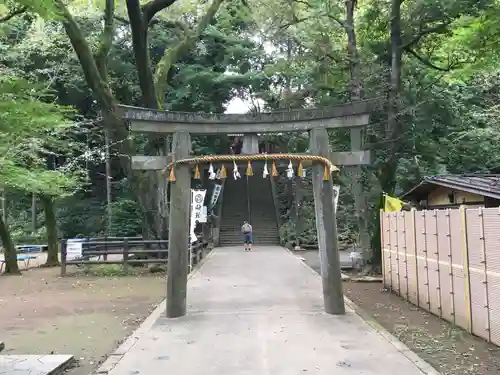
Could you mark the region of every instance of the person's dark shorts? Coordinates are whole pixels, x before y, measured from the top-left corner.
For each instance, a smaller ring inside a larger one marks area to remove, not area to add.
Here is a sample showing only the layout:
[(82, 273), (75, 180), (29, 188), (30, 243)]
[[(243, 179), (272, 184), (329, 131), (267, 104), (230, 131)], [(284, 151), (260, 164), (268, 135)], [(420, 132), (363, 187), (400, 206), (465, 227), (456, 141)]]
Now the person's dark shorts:
[(244, 233), (244, 243), (247, 244), (252, 244), (252, 233)]

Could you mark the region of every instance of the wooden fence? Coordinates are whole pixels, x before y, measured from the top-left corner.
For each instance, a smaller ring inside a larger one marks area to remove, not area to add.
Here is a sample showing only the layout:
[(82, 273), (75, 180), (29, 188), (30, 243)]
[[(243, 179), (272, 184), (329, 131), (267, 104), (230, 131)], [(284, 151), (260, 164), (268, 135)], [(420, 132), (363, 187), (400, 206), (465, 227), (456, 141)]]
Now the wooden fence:
[[(68, 259), (67, 244), (67, 240), (61, 240), (61, 275), (66, 275), (68, 265), (76, 265), (121, 264), (125, 268), (134, 264), (164, 264), (168, 263), (168, 240), (144, 240), (140, 237), (126, 238), (119, 238), (115, 237), (110, 240), (94, 239), (83, 239), (81, 243), (82, 250), (80, 256), (76, 258)], [(198, 241), (188, 246), (190, 247), (189, 256), (189, 265), (190, 269), (197, 265), (204, 255), (204, 251), (209, 243), (200, 239)]]
[(412, 303), (488, 341), (500, 346), (500, 208), (470, 208), (460, 207), (460, 209), (409, 211), (393, 213), (381, 213), (381, 233), (384, 285)]

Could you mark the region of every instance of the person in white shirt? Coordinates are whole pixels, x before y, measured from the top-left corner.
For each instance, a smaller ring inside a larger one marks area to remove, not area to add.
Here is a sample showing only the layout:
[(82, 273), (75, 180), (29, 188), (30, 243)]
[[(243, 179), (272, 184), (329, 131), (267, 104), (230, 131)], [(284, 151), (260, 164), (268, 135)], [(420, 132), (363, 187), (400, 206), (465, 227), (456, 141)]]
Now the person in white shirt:
[(252, 238), (252, 226), (246, 221), (245, 220), (241, 228), (241, 232), (243, 233), (244, 237), (245, 251), (251, 251), (253, 239)]

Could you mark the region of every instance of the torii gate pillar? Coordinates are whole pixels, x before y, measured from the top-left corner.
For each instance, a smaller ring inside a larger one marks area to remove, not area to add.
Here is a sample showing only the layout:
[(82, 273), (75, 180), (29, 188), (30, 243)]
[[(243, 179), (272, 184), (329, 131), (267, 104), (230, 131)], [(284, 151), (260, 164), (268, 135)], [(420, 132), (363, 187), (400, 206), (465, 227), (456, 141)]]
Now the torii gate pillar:
[[(169, 245), (167, 272), (167, 291), (166, 312), (167, 318), (176, 318), (186, 315), (187, 284), (189, 260), (189, 234), (190, 196), (191, 192), (190, 187), (191, 176), (189, 164), (178, 164), (175, 168), (175, 175), (176, 181), (171, 184), (171, 191), (169, 225)], [(175, 160), (178, 160), (189, 157), (189, 151), (191, 147), (191, 138), (189, 133), (184, 131), (178, 131), (173, 134), (172, 150)]]
[[(317, 163), (313, 166), (313, 176), (312, 177), (315, 208), (316, 225), (321, 269), (321, 273), (325, 312), (329, 314), (345, 314), (345, 309), (342, 285), (340, 262), (338, 249), (338, 245), (336, 219), (336, 212), (333, 197), (333, 185), (332, 176), (327, 181), (323, 179), (324, 168), (321, 164)], [(317, 155), (329, 158), (329, 149), (328, 134), (326, 129), (314, 128), (310, 130), (310, 150), (312, 155)]]

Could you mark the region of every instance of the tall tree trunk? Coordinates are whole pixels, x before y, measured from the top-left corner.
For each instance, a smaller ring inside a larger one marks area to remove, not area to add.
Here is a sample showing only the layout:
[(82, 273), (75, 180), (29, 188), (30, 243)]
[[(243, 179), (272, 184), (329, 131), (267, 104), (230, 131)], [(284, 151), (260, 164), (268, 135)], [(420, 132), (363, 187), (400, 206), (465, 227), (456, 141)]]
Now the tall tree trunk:
[[(128, 129), (125, 123), (116, 115), (118, 102), (110, 90), (106, 77), (106, 59), (112, 42), (114, 27), (113, 19), (114, 13), (114, 0), (106, 0), (104, 16), (104, 27), (100, 45), (96, 54), (94, 55), (81, 29), (62, 0), (55, 0), (62, 11), (64, 28), (77, 55), (87, 83), (91, 89), (102, 111), (104, 124), (109, 131), (111, 139), (116, 142), (120, 157), (121, 165), (131, 184), (134, 192), (140, 204), (147, 227), (149, 233), (157, 234), (156, 210), (158, 206), (156, 201), (159, 194), (154, 194), (153, 202), (147, 197), (151, 195), (148, 187), (151, 183), (156, 184), (154, 175), (130, 170), (130, 158), (135, 152), (134, 144), (129, 138)], [(149, 23), (157, 13), (173, 4), (177, 0), (152, 0), (142, 6), (138, 0), (127, 0), (127, 7), (132, 35), (133, 46), (144, 105), (150, 108), (158, 108), (163, 106), (163, 100), (167, 77), (171, 66), (186, 53), (213, 19), (223, 0), (214, 0), (194, 31), (189, 32), (175, 47), (167, 49), (153, 77), (149, 54), (147, 34)], [(152, 147), (159, 149), (164, 147), (166, 140), (152, 137), (151, 141)], [(161, 85), (162, 91), (155, 87), (155, 83)], [(161, 143), (159, 147), (153, 145)]]
[(7, 223), (0, 216), (0, 239), (1, 239), (4, 251), (5, 263), (5, 269), (4, 274), (17, 275), (21, 273), (18, 266), (17, 257), (17, 252), (8, 227)]
[(59, 255), (58, 246), (57, 225), (55, 211), (55, 202), (53, 197), (42, 195), (40, 198), (43, 206), (45, 218), (45, 224), (47, 235), (47, 242), (48, 248), (47, 255), (47, 259), (44, 265), (45, 267), (58, 266), (59, 262), (58, 253)]
[(57, 0), (64, 16), (62, 23), (81, 65), (87, 83), (91, 89), (101, 109), (103, 117), (103, 122), (109, 131), (110, 138), (116, 142), (115, 146), (118, 150), (120, 163), (129, 181), (141, 207), (144, 216), (149, 228), (155, 229), (155, 219), (153, 214), (147, 207), (146, 201), (148, 180), (141, 173), (137, 173), (132, 170), (130, 164), (130, 156), (135, 153), (135, 148), (133, 142), (129, 137), (129, 133), (125, 122), (116, 115), (118, 102), (112, 93), (106, 81), (101, 75), (94, 55), (81, 29), (61, 0)]
[[(396, 187), (396, 173), (399, 162), (401, 150), (404, 145), (400, 138), (403, 132), (401, 122), (398, 117), (399, 115), (402, 66), (402, 42), (401, 19), (401, 4), (403, 0), (391, 0), (390, 44), (391, 46), (391, 68), (388, 106), (387, 110), (388, 114), (386, 137), (390, 146), (388, 151), (388, 155), (378, 174), (378, 178), (383, 192), (389, 194), (393, 194)], [(373, 251), (372, 263), (379, 265), (381, 261), (380, 240), (377, 247)], [(376, 230), (380, 231), (380, 223), (378, 218)]]
[(140, 88), (142, 95), (142, 101), (143, 105), (149, 108), (158, 108), (157, 96), (153, 79), (153, 70), (151, 64), (148, 41), (148, 29), (150, 20), (148, 15), (141, 6), (139, 0), (126, 0), (127, 9), (132, 35), (132, 43), (136, 64), (136, 70), (138, 74)]
[[(356, 6), (356, 0), (346, 0), (346, 18), (344, 27), (346, 31), (348, 41), (347, 45), (350, 75), (350, 97), (351, 101), (357, 101), (361, 100), (361, 69), (355, 29), (354, 24), (354, 14)], [(360, 165), (352, 168), (352, 192), (355, 204), (355, 212), (358, 230), (358, 245), (364, 251), (371, 249), (370, 238), (367, 223), (367, 207), (363, 183), (363, 169)], [(363, 148), (363, 143), (361, 128), (353, 128), (351, 131), (351, 149), (357, 151)]]
[[(132, 34), (133, 49), (136, 63), (136, 68), (142, 95), (142, 101), (144, 106), (155, 109), (164, 108), (164, 98), (168, 83), (168, 75), (171, 68), (180, 58), (186, 54), (214, 18), (223, 0), (212, 0), (212, 2), (194, 30), (186, 27), (184, 36), (178, 44), (166, 49), (153, 74), (148, 42), (148, 32), (149, 24), (156, 12), (168, 6), (174, 2), (169, 0), (152, 2), (141, 6), (139, 0), (126, 0), (127, 8)], [(168, 229), (168, 217), (166, 200), (162, 198), (168, 195), (168, 184), (164, 180), (164, 176), (153, 171), (146, 172), (150, 183), (150, 187), (143, 198), (146, 208), (156, 220), (155, 228), (143, 228), (143, 234), (147, 237), (151, 236), (152, 232), (156, 232), (156, 237), (160, 238)], [(167, 137), (150, 136), (146, 149), (149, 153), (162, 156), (168, 154), (168, 141)]]
[(387, 158), (381, 169), (378, 177), (383, 191), (388, 194), (393, 194), (396, 187), (396, 172), (399, 162), (401, 150), (403, 146), (400, 138), (401, 138), (403, 131), (399, 115), (402, 66), (402, 55), (403, 51), (402, 46), (401, 15), (401, 6), (402, 0), (391, 0), (390, 47), (391, 45), (391, 69), (387, 111), (388, 117), (386, 133), (386, 137), (390, 146)]

